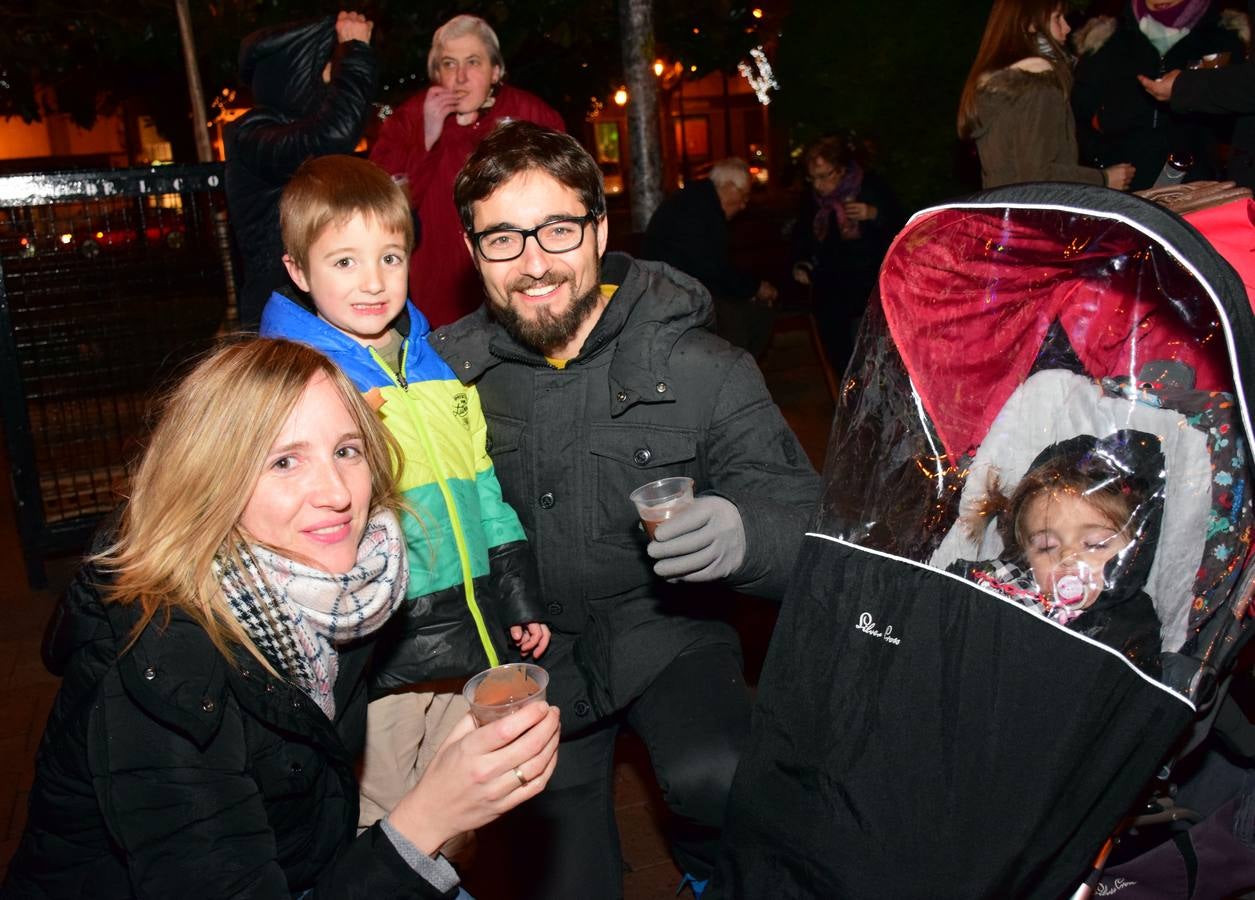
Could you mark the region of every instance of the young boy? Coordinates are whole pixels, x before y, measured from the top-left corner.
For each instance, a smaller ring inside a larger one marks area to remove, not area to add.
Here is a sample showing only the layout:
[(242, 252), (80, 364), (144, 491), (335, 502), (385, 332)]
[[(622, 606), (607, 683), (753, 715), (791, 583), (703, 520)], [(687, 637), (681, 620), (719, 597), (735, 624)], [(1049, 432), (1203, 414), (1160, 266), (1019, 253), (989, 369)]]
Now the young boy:
[(412, 513), (402, 517), (411, 569), (406, 607), (385, 629), (372, 681), (359, 823), (365, 828), (387, 813), (418, 778), (447, 732), (468, 709), (455, 685), (431, 684), (441, 679), (460, 679), (507, 660), (506, 628), (519, 654), (540, 657), (549, 643), (549, 629), (540, 619), (535, 566), (516, 513), (504, 502), (486, 448), (486, 426), (476, 389), (463, 386), (426, 341), (429, 323), (407, 297), (409, 253), (414, 242), (409, 202), (400, 187), (378, 166), (353, 156), (331, 155), (304, 162), (284, 190), (279, 209), (285, 265), (300, 294), (273, 293), (262, 315), (261, 334), (304, 342), (329, 356), (354, 382), (401, 445), (400, 484)]

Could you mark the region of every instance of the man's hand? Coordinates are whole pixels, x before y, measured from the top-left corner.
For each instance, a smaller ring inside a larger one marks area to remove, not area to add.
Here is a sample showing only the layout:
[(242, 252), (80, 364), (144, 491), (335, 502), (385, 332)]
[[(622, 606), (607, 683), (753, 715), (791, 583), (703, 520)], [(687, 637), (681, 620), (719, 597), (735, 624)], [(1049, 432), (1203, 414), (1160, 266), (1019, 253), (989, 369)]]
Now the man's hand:
[(653, 570), (661, 578), (700, 582), (726, 578), (738, 570), (744, 561), (746, 540), (743, 523), (736, 505), (720, 496), (707, 495), (695, 498), (693, 502), (671, 518), (658, 524), (654, 532), (654, 538), (647, 546), (648, 555), (657, 561)]
[(805, 262), (801, 262), (794, 265), (792, 269), (792, 277), (797, 283), (808, 286), (811, 284), (811, 274), (812, 268), (811, 264)]
[(1139, 82), (1142, 86), (1154, 99), (1165, 102), (1170, 100), (1176, 78), (1180, 73), (1180, 69), (1174, 69), (1159, 78), (1153, 80), (1141, 75), (1137, 76)]
[(357, 12), (349, 11), (342, 11), (338, 14), (335, 26), (338, 42), (346, 42), (352, 40), (359, 40), (369, 44), (373, 28), (373, 23)]
[(773, 305), (778, 296), (778, 290), (769, 282), (765, 281), (761, 281), (756, 292), (754, 299), (768, 306)]
[(424, 140), (426, 149), (430, 150), (442, 133), (444, 123), (448, 116), (455, 112), (458, 101), (458, 97), (455, 91), (434, 84), (428, 88), (423, 104), (424, 126)]

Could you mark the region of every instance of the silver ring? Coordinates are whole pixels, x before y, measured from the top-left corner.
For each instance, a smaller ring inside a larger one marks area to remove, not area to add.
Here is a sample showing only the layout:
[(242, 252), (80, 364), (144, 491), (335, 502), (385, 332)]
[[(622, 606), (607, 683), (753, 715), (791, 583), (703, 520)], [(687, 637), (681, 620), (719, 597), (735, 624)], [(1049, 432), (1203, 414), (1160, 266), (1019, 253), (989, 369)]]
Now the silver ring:
[(513, 770), (513, 774), (518, 780), (520, 787), (525, 787), (529, 782), (522, 772), (520, 767), (515, 767)]

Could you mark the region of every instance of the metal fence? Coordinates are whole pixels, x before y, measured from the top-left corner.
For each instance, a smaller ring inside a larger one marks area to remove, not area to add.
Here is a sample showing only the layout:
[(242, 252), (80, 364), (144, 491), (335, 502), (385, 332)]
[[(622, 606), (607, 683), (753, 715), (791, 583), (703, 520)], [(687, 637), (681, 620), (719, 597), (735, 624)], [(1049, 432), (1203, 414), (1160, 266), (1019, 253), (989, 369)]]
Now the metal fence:
[(28, 582), (41, 587), (47, 556), (81, 550), (101, 517), (116, 505), (125, 487), (126, 471), (143, 437), (153, 396), (229, 326), (234, 304), (221, 165), (0, 176), (0, 406)]

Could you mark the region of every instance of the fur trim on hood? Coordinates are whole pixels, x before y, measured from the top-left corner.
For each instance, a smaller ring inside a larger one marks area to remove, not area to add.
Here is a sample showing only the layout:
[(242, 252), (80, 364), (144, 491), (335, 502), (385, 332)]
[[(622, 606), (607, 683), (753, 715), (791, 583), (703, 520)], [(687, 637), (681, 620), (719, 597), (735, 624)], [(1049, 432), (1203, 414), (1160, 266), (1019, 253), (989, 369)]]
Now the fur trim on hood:
[(1110, 16), (1098, 16), (1089, 20), (1071, 34), (1071, 39), (1075, 52), (1079, 55), (1091, 55), (1099, 50), (1110, 38), (1117, 28), (1117, 18)]

